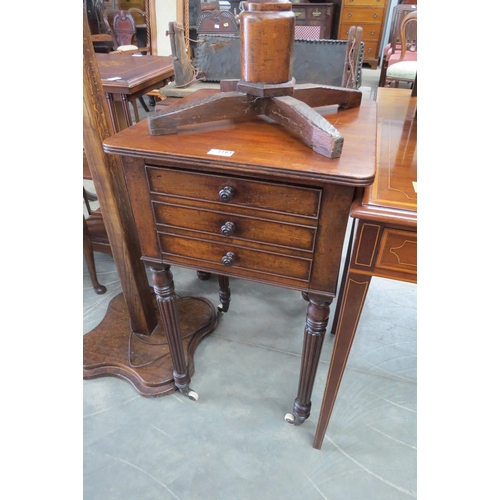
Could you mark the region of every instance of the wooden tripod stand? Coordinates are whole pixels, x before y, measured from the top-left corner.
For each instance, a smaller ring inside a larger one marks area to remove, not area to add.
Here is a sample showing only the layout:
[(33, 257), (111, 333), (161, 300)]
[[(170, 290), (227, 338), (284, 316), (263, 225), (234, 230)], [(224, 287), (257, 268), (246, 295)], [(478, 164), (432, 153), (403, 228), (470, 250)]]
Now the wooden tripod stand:
[[(178, 126), (228, 119), (250, 119), (263, 114), (299, 137), (317, 153), (330, 158), (340, 158), (343, 145), (343, 137), (337, 129), (312, 108), (336, 104), (345, 109), (361, 105), (362, 93), (357, 89), (310, 84), (296, 85), (292, 73), (294, 30), (295, 19), (290, 2), (281, 0), (253, 0), (246, 3), (240, 20), (241, 40), (240, 44), (241, 80), (221, 80), (221, 93), (176, 106), (148, 118), (150, 135), (164, 135), (178, 133)], [(348, 71), (344, 73), (344, 82), (352, 79), (349, 70), (354, 71), (354, 61), (359, 51), (362, 29), (352, 27), (350, 31), (345, 65)]]

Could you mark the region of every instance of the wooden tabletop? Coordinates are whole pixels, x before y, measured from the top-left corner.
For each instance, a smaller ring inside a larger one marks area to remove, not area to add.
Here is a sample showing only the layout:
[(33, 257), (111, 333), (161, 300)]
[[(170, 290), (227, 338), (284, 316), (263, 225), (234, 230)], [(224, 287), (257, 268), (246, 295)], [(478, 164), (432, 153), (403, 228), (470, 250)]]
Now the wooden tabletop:
[(403, 219), (407, 219), (409, 224), (416, 225), (417, 197), (417, 97), (411, 97), (411, 90), (395, 88), (379, 88), (377, 99), (378, 108), (377, 129), (377, 171), (374, 183), (370, 188), (365, 190), (362, 205), (356, 205), (351, 214), (355, 217), (366, 218), (371, 213), (383, 216), (384, 212), (389, 217), (399, 217)]
[[(153, 84), (174, 76), (174, 72), (172, 56), (135, 55), (119, 54), (98, 54), (96, 56), (104, 90), (109, 93), (133, 94), (143, 90)], [(120, 80), (108, 80), (115, 77), (120, 77)]]
[[(298, 138), (266, 117), (245, 121), (228, 120), (183, 126), (178, 134), (159, 136), (151, 136), (145, 120), (107, 139), (104, 143), (105, 152), (162, 160), (192, 159), (193, 168), (201, 166), (208, 171), (215, 168), (219, 171), (227, 166), (228, 170), (241, 166), (246, 174), (280, 176), (286, 179), (289, 175), (309, 181), (317, 180), (347, 185), (368, 186), (373, 182), (375, 171), (376, 133), (376, 102), (366, 101), (357, 108), (339, 110), (337, 106), (316, 108), (345, 138), (341, 157), (336, 159), (327, 158), (315, 152)], [(209, 154), (214, 149), (234, 152), (228, 157)], [(207, 91), (200, 91), (205, 96)]]

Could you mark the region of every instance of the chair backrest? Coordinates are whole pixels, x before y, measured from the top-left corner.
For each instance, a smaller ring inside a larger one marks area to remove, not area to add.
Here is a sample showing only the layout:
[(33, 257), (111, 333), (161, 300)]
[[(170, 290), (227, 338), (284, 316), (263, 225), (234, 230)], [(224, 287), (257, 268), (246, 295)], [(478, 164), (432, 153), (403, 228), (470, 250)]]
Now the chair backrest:
[(203, 10), (198, 18), (196, 28), (198, 35), (203, 34), (222, 34), (229, 35), (233, 34), (235, 35), (239, 33), (239, 26), (234, 14), (230, 11), (208, 10)]
[(401, 25), (404, 18), (408, 13), (412, 12), (416, 12), (417, 6), (415, 1), (415, 4), (404, 4), (396, 5), (393, 9), (392, 13), (391, 28), (389, 39), (390, 47), (391, 54), (394, 54), (396, 51), (401, 49), (401, 43), (400, 39)]
[[(359, 88), (361, 84), (361, 73), (364, 45), (358, 35), (357, 40), (357, 47), (353, 47), (349, 40), (317, 40), (295, 39), (294, 44), (293, 75), (297, 84), (304, 83), (311, 83), (353, 88)], [(210, 35), (199, 36), (196, 51), (195, 66), (207, 82), (216, 82), (226, 79), (240, 79), (240, 36)], [(348, 55), (351, 61), (348, 68), (352, 77), (346, 78), (345, 72)], [(355, 29), (353, 33), (359, 33)]]
[(417, 11), (413, 11), (406, 14), (401, 24), (400, 35), (400, 40), (404, 42), (401, 45), (401, 53), (400, 60), (404, 60), (407, 51), (413, 52), (417, 52)]
[(147, 26), (147, 13), (137, 8), (131, 8), (127, 10), (122, 10), (108, 9), (104, 11), (103, 20), (108, 31), (115, 40), (115, 50), (119, 50), (119, 47), (126, 46), (136, 46), (139, 51), (144, 52), (150, 52), (149, 35), (148, 31), (146, 45), (142, 47), (137, 38), (137, 27), (135, 18), (140, 19), (144, 19), (144, 22)]
[(175, 87), (184, 87), (188, 86), (196, 80), (196, 70), (188, 57), (184, 34), (184, 28), (179, 22), (169, 22), (168, 24), (169, 28), (167, 34), (170, 40), (171, 51), (174, 69)]

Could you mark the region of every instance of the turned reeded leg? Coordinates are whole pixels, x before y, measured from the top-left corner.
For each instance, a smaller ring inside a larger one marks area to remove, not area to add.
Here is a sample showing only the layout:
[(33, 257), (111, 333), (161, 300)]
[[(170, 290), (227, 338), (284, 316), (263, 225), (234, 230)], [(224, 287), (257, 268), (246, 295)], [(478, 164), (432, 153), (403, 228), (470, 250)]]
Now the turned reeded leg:
[(311, 406), (311, 397), (320, 355), (326, 329), (329, 318), (330, 304), (333, 298), (312, 294), (308, 294), (309, 305), (307, 309), (306, 324), (305, 329), (298, 392), (293, 409), (293, 413), (288, 413), (284, 416), (286, 421), (295, 425), (300, 425), (309, 417)]
[(156, 296), (160, 315), (169, 345), (173, 368), (173, 377), (176, 386), (182, 394), (186, 395), (193, 400), (198, 400), (198, 395), (189, 388), (190, 377), (188, 371), (183, 345), (182, 334), (179, 321), (179, 315), (174, 283), (172, 274), (169, 265), (149, 265), (152, 272), (153, 286)]
[(221, 303), (218, 307), (219, 312), (223, 312), (224, 313), (228, 311), (230, 302), (231, 292), (229, 286), (229, 278), (226, 276), (220, 275), (218, 276), (219, 286), (219, 298)]

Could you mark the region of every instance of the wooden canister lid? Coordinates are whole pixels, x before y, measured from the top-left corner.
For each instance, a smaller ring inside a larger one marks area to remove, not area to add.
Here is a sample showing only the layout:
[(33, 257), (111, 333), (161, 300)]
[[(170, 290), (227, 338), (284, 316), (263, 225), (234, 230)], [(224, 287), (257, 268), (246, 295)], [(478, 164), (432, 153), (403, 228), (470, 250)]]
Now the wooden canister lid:
[(292, 9), (292, 3), (288, 0), (271, 0), (273, 1), (265, 0), (252, 0), (244, 3), (244, 9), (250, 12), (261, 11), (287, 11)]

